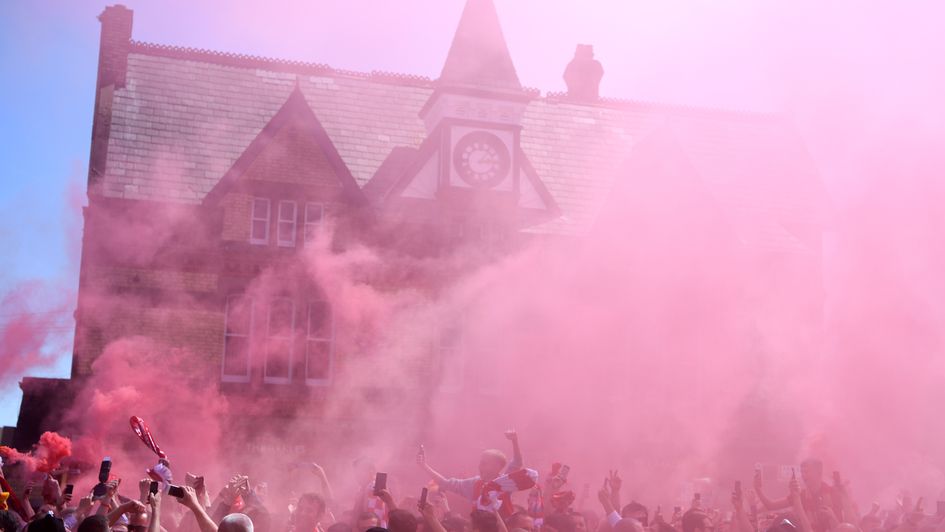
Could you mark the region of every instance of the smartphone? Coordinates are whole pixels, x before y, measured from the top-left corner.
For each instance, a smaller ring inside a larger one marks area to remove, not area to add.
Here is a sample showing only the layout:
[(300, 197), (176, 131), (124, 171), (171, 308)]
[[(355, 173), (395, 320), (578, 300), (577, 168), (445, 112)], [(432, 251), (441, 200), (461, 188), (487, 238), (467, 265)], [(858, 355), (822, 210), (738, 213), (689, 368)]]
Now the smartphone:
[(742, 497), (742, 488), (741, 481), (736, 481), (735, 484), (734, 490), (737, 497), (740, 498)]
[(833, 474), (833, 481), (835, 486), (841, 486), (842, 483), (839, 471), (834, 471)]
[(64, 491), (64, 495), (72, 495), (74, 491), (74, 485), (72, 484), (67, 484)]
[(694, 500), (696, 501), (700, 501), (701, 499), (701, 493), (695, 493), (694, 496)]
[(185, 493), (184, 489), (180, 486), (170, 485), (169, 487), (168, 494), (173, 497), (180, 499), (184, 497)]
[(153, 495), (157, 494), (159, 490), (159, 483), (156, 481), (151, 481), (149, 489), (149, 493)]
[(101, 463), (98, 478), (99, 482), (103, 484), (108, 482), (109, 480), (112, 463), (110, 457), (105, 457)]
[(374, 485), (374, 494), (377, 495), (381, 491), (387, 489), (387, 473), (380, 473), (376, 473)]
[(428, 488), (424, 487), (421, 492), (420, 498), (418, 506), (421, 512), (423, 511), (426, 506), (429, 492)]
[(945, 516), (945, 501), (937, 501), (937, 515), (941, 517), (941, 516)]

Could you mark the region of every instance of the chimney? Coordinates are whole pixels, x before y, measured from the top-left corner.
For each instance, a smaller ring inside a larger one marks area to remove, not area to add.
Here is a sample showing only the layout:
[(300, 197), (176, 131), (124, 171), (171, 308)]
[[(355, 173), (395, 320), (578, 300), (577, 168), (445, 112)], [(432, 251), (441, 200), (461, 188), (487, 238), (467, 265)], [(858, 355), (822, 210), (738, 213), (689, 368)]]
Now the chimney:
[(599, 97), (599, 85), (604, 73), (601, 63), (594, 59), (593, 45), (578, 44), (576, 49), (575, 56), (567, 66), (563, 76), (567, 86), (569, 98), (586, 101), (597, 101)]
[(98, 17), (101, 27), (98, 88), (113, 85), (117, 88), (124, 87), (127, 68), (127, 61), (132, 33), (133, 11), (120, 4), (107, 7)]

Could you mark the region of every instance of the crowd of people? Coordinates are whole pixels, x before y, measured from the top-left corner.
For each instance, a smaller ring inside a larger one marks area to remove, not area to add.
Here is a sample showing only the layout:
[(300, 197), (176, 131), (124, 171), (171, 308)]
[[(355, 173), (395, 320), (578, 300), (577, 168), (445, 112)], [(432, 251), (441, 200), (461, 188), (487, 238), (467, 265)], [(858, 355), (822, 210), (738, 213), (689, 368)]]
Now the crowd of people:
[[(300, 465), (316, 476), (320, 489), (292, 496), (290, 501), (272, 500), (266, 482), (235, 474), (213, 495), (204, 477), (188, 473), (182, 486), (171, 483), (170, 462), (163, 460), (137, 483), (137, 491), (103, 469), (95, 489), (87, 496), (77, 498), (52, 475), (47, 475), (39, 494), (29, 486), (17, 494), (0, 474), (0, 532), (484, 532), (945, 532), (945, 504), (934, 514), (924, 513), (922, 500), (900, 499), (895, 507), (884, 510), (877, 504), (862, 513), (849, 495), (846, 482), (835, 471), (830, 482), (825, 482), (823, 464), (814, 458), (804, 461), (787, 486), (788, 497), (777, 499), (768, 498), (761, 472), (756, 470), (752, 486), (743, 488), (740, 482), (733, 484), (728, 504), (709, 507), (697, 492), (687, 507), (675, 507), (672, 512), (634, 500), (626, 500), (619, 472), (609, 471), (597, 493), (597, 499), (576, 496), (568, 483), (569, 468), (556, 463), (542, 479), (536, 470), (526, 467), (515, 431), (507, 432), (514, 453), (510, 461), (502, 451), (493, 449), (482, 452), (476, 477), (450, 478), (431, 467), (421, 446), (416, 463), (431, 479), (418, 498), (395, 499), (383, 473), (378, 474), (369, 459), (358, 459), (354, 464), (361, 488), (350, 498), (337, 499), (324, 469), (315, 463)], [(447, 494), (454, 494), (454, 505), (472, 509), (460, 512), (453, 509)]]

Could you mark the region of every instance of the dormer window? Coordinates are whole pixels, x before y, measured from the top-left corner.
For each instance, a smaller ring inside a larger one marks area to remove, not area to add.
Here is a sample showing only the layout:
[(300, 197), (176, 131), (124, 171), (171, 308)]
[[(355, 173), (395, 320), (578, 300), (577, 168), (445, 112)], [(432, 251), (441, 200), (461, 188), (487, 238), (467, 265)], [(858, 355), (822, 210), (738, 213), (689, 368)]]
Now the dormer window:
[(294, 247), (296, 240), (296, 230), (297, 206), (294, 201), (280, 201), (278, 209), (277, 242), (279, 247)]
[(270, 200), (266, 198), (254, 198), (252, 205), (251, 222), (251, 230), (250, 241), (252, 244), (265, 245), (269, 242), (270, 214)]

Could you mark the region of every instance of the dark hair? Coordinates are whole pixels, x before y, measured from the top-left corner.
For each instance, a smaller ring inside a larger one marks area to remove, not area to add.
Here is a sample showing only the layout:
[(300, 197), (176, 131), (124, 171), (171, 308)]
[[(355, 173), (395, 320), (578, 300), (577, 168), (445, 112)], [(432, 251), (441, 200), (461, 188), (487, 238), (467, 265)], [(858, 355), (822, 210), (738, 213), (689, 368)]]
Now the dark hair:
[(621, 511), (621, 517), (632, 517), (628, 514), (635, 512), (642, 511), (644, 515), (644, 519), (640, 520), (642, 526), (648, 526), (648, 511), (647, 507), (640, 503), (635, 501), (632, 501), (623, 507)]
[(463, 532), (467, 529), (468, 522), (460, 516), (452, 515), (442, 519), (441, 524), (447, 532)]
[(243, 512), (253, 523), (254, 532), (269, 532), (271, 525), (271, 517), (269, 511), (264, 506), (258, 505), (253, 505), (243, 510)]
[(543, 526), (548, 526), (554, 529), (558, 532), (575, 532), (575, 526), (569, 514), (565, 513), (553, 513), (544, 517)]
[(496, 514), (483, 510), (475, 509), (470, 513), (471, 523), (471, 529), (482, 532), (497, 532), (499, 528)]
[(323, 513), (326, 508), (326, 504), (324, 499), (319, 494), (310, 492), (301, 495), (299, 499), (299, 503), (306, 501), (315, 505), (320, 508), (319, 513)]
[(417, 518), (409, 511), (401, 509), (394, 509), (389, 512), (388, 517), (388, 530), (391, 532), (416, 532), (418, 525)]
[(691, 509), (683, 514), (681, 521), (682, 532), (693, 532), (696, 530), (700, 530), (705, 528), (705, 519), (707, 518), (707, 514), (700, 510), (696, 509)]
[(20, 526), (16, 518), (8, 511), (4, 510), (0, 510), (0, 528), (5, 532), (17, 532)]
[(388, 532), (388, 528), (378, 527), (372, 527), (366, 530), (366, 532)]
[(675, 528), (664, 521), (660, 521), (655, 524), (657, 528), (655, 532), (677, 532)]
[(110, 528), (108, 524), (108, 521), (105, 515), (94, 515), (87, 517), (81, 522), (77, 528), (77, 532), (109, 532)]
[(62, 520), (47, 513), (46, 515), (34, 520), (28, 525), (27, 530), (29, 532), (65, 532), (65, 528)]
[(613, 532), (643, 532), (643, 528), (640, 522), (633, 518), (624, 518), (619, 521), (616, 524), (613, 528)]

